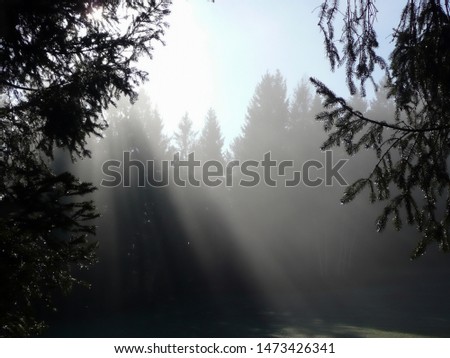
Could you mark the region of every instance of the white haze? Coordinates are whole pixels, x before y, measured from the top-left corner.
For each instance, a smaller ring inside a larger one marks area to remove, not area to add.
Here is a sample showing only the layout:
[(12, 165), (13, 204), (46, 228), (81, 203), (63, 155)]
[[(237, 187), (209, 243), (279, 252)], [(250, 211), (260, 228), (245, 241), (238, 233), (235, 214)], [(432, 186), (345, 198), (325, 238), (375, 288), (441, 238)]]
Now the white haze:
[[(155, 44), (154, 59), (142, 63), (149, 73), (150, 81), (144, 85), (164, 120), (166, 132), (172, 134), (183, 115), (187, 111), (197, 130), (202, 127), (207, 110), (211, 107), (216, 110), (227, 146), (239, 132), (245, 118), (246, 109), (256, 86), (263, 74), (279, 69), (287, 81), (289, 96), (298, 82), (311, 76), (318, 78), (344, 97), (348, 95), (343, 69), (332, 73), (324, 52), (323, 39), (317, 26), (320, 1), (257, 1), (219, 0), (214, 3), (204, 0), (175, 0), (172, 9), (172, 14), (167, 18), (170, 25), (164, 38), (166, 45)], [(401, 2), (379, 1), (377, 5), (380, 12), (377, 25), (381, 46), (381, 54), (387, 57), (391, 48), (389, 33), (397, 24)]]

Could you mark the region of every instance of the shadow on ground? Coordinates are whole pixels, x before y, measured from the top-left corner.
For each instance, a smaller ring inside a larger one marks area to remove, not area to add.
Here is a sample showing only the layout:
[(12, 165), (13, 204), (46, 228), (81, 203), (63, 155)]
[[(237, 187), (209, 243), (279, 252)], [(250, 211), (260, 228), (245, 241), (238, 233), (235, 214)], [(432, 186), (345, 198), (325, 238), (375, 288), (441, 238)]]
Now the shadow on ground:
[(89, 312), (61, 321), (53, 321), (45, 336), (56, 337), (246, 337), (450, 337), (450, 309), (440, 304), (439, 297), (431, 298), (428, 292), (419, 289), (414, 298), (403, 297), (398, 287), (385, 287), (350, 291), (333, 290), (326, 293), (318, 293), (301, 299), (297, 296), (279, 298), (281, 304), (267, 305), (257, 304), (253, 298), (238, 296), (224, 296), (214, 300), (188, 299), (156, 305), (150, 308), (129, 308), (120, 312), (98, 313)]

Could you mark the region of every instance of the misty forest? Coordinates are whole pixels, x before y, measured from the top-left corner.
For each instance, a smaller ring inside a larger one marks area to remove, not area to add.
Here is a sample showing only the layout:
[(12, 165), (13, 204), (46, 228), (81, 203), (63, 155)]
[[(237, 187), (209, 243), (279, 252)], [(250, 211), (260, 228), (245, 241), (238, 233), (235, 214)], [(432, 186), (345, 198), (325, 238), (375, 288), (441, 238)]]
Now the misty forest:
[[(342, 70), (345, 93), (335, 92), (310, 68), (297, 69), (312, 76), (292, 78), (284, 74), (281, 66), (260, 72), (240, 114), (220, 111), (212, 103), (199, 114), (190, 112), (182, 98), (172, 97), (169, 104), (183, 114), (169, 119), (145, 85), (152, 82), (152, 69), (141, 69), (141, 57), (158, 57), (158, 46), (170, 29), (172, 2), (164, 0), (114, 0), (2, 1), (0, 7), (0, 172), (0, 337), (446, 337), (450, 336), (449, 277), (450, 178), (448, 169), (450, 97), (450, 12), (448, 1), (404, 0), (392, 34), (392, 51), (384, 58), (377, 53), (381, 39), (375, 30), (376, 0), (342, 3), (324, 0), (308, 9), (315, 22), (321, 47), (320, 57), (326, 59), (329, 72)], [(181, 167), (176, 179), (173, 168), (193, 159), (199, 162), (195, 168)], [(239, 123), (240, 130), (224, 135), (224, 128), (231, 122)], [(221, 16), (221, 1), (203, 3)], [(240, 85), (238, 73), (231, 81), (237, 92)], [(205, 162), (214, 176), (205, 181)], [(298, 172), (302, 179), (290, 186)], [(192, 82), (192, 93), (199, 91)]]

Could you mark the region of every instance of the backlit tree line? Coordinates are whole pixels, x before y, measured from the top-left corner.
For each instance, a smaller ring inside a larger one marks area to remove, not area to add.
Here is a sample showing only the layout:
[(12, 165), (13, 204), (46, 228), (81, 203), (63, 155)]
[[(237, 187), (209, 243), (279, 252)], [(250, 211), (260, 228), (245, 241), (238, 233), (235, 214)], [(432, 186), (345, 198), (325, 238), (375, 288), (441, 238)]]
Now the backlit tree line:
[[(375, 230), (367, 230), (368, 226), (374, 228), (373, 215), (379, 208), (371, 208), (358, 202), (343, 211), (337, 211), (336, 206), (345, 188), (339, 186), (312, 188), (301, 186), (287, 189), (280, 180), (275, 188), (261, 184), (248, 189), (235, 184), (242, 175), (237, 173), (234, 187), (181, 187), (170, 185), (166, 187), (138, 186), (137, 172), (131, 168), (130, 187), (100, 188), (93, 197), (103, 215), (98, 221), (97, 239), (104, 244), (100, 249), (100, 258), (103, 263), (88, 279), (96, 283), (93, 288), (100, 310), (109, 305), (116, 310), (129, 306), (158, 304), (195, 297), (228, 293), (254, 294), (260, 290), (254, 279), (263, 272), (268, 284), (279, 290), (286, 289), (287, 275), (292, 283), (312, 288), (340, 278), (351, 277), (356, 280), (369, 280), (377, 275), (376, 258), (385, 257), (386, 244), (376, 241)], [(192, 152), (201, 160), (217, 160), (225, 163), (231, 160), (262, 160), (265, 153), (271, 151), (273, 159), (289, 159), (294, 161), (296, 170), (300, 170), (303, 162), (310, 159), (323, 161), (324, 157), (316, 144), (326, 139), (320, 124), (315, 121), (316, 114), (323, 110), (320, 96), (313, 94), (307, 81), (300, 82), (288, 99), (286, 82), (280, 71), (262, 76), (249, 103), (241, 133), (226, 151), (218, 117), (212, 108), (206, 114), (203, 128), (197, 134), (188, 113), (182, 117), (174, 134), (170, 137), (164, 132), (163, 119), (144, 93), (134, 106), (124, 101), (106, 114), (111, 124), (102, 140), (92, 142), (93, 160), (78, 163), (75, 168), (88, 180), (98, 184), (101, 178), (100, 163), (112, 159), (122, 160), (124, 151), (130, 152), (131, 158), (142, 161), (153, 160), (158, 163), (163, 159), (172, 160), (176, 152), (184, 160)], [(382, 89), (372, 100), (354, 96), (348, 100), (362, 112), (375, 118), (393, 113), (392, 102), (386, 100)], [(342, 173), (350, 181), (371, 168), (376, 158), (369, 152)], [(415, 246), (400, 240), (389, 244), (388, 263), (393, 269), (404, 262), (398, 256), (407, 257), (404, 250)], [(369, 262), (372, 267), (363, 273), (356, 268)], [(101, 292), (116, 292), (105, 303)], [(335, 158), (347, 157), (344, 151), (334, 150)], [(282, 180), (283, 176), (273, 171), (272, 178)], [(352, 219), (353, 214), (360, 219), (355, 223)]]

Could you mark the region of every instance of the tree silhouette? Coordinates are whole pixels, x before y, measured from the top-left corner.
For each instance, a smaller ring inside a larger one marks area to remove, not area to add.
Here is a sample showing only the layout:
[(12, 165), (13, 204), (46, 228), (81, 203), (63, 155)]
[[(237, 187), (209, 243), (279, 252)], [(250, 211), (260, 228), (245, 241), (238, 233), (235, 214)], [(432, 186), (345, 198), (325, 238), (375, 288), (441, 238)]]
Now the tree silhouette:
[(259, 159), (268, 151), (279, 152), (283, 136), (285, 135), (289, 118), (289, 110), (288, 101), (286, 97), (286, 86), (284, 78), (278, 70), (275, 74), (265, 74), (256, 88), (255, 93), (247, 110), (245, 122), (242, 128), (242, 134), (234, 142), (232, 148), (236, 157), (240, 159)]
[[(121, 151), (137, 149), (145, 150), (149, 150), (147, 159), (160, 160), (167, 157), (169, 150), (169, 139), (164, 133), (164, 124), (158, 109), (153, 104), (149, 96), (145, 91), (141, 91), (136, 102), (131, 103), (125, 98), (121, 98), (115, 107), (112, 108), (106, 113), (112, 128), (107, 134), (112, 136), (123, 144)], [(113, 145), (113, 143), (109, 143), (115, 150), (118, 145)]]
[[(135, 99), (134, 85), (146, 78), (146, 73), (132, 65), (143, 54), (150, 55), (153, 41), (160, 40), (165, 26), (164, 17), (168, 12), (169, 1), (78, 1), (70, 0), (55, 2), (42, 1), (9, 1), (3, 2), (0, 23), (0, 59), (1, 63), (0, 86), (0, 145), (2, 152), (0, 159), (0, 172), (3, 179), (0, 185), (0, 203), (1, 281), (6, 290), (0, 299), (0, 336), (26, 336), (38, 333), (44, 325), (33, 314), (38, 305), (51, 306), (52, 293), (56, 290), (68, 291), (77, 280), (73, 275), (75, 266), (84, 266), (94, 261), (95, 244), (88, 242), (87, 235), (95, 233), (91, 220), (96, 217), (92, 201), (75, 201), (76, 196), (82, 196), (95, 190), (90, 184), (81, 182), (70, 173), (57, 173), (52, 162), (55, 149), (60, 148), (68, 151), (73, 159), (90, 155), (86, 145), (88, 136), (99, 136), (107, 124), (100, 112), (116, 101), (122, 93)], [(117, 25), (126, 15), (121, 11), (125, 6), (129, 20), (127, 28)], [(96, 18), (95, 13), (101, 13), (102, 19)]]
[(222, 152), (224, 141), (221, 132), (220, 125), (217, 119), (216, 113), (213, 109), (209, 109), (206, 118), (205, 124), (199, 139), (198, 148), (199, 158), (203, 160), (214, 160), (218, 161), (223, 162), (223, 156)]
[(387, 80), (383, 79), (378, 86), (378, 90), (375, 92), (373, 100), (372, 98), (367, 106), (366, 104), (366, 112), (360, 111), (368, 117), (379, 122), (386, 121), (395, 116), (395, 102), (393, 98), (389, 97), (388, 93), (389, 89), (386, 85), (386, 81)]
[(178, 127), (178, 131), (174, 133), (175, 149), (180, 155), (180, 159), (185, 161), (188, 157), (189, 153), (193, 152), (195, 148), (196, 144), (196, 139), (197, 133), (192, 129), (193, 124), (189, 117), (188, 113), (185, 114), (180, 121)]
[(288, 130), (296, 131), (300, 127), (305, 127), (306, 123), (306, 119), (309, 114), (313, 99), (309, 83), (304, 80), (302, 80), (297, 86), (294, 90), (293, 97), (289, 107), (289, 117)]
[[(103, 225), (99, 229), (99, 240), (109, 232), (105, 227), (115, 220), (120, 220), (120, 226), (116, 231), (115, 242), (116, 252), (109, 250), (103, 254), (115, 256), (111, 260), (117, 268), (112, 278), (112, 285), (119, 287), (117, 297), (115, 297), (116, 310), (132, 306), (144, 305), (147, 307), (153, 302), (164, 299), (178, 289), (176, 280), (179, 267), (183, 267), (184, 273), (190, 272), (182, 264), (189, 258), (184, 250), (181, 226), (178, 222), (176, 212), (172, 206), (168, 188), (160, 187), (154, 188), (151, 181), (147, 181), (144, 186), (138, 186), (139, 178), (134, 167), (130, 172), (129, 187), (100, 188), (104, 195), (98, 202), (114, 208), (103, 215)], [(116, 108), (109, 110), (109, 117), (112, 124), (107, 133), (113, 128), (112, 134), (98, 144), (109, 146), (108, 155), (112, 158), (121, 160), (124, 151), (129, 151), (131, 160), (138, 160), (143, 163), (152, 160), (156, 161), (155, 167), (147, 170), (153, 170), (153, 180), (160, 180), (160, 162), (168, 152), (168, 141), (163, 132), (161, 118), (145, 93), (140, 93), (138, 101), (132, 105), (124, 101)], [(112, 274), (108, 271), (104, 276)]]
[(155, 158), (160, 159), (164, 159), (168, 157), (169, 147), (169, 139), (164, 133), (164, 128), (163, 121), (160, 114), (156, 108), (149, 113), (147, 121), (144, 122), (144, 132), (148, 133), (147, 137), (154, 153)]
[(87, 235), (94, 233), (95, 227), (88, 222), (97, 216), (91, 201), (77, 202), (72, 199), (91, 192), (95, 189), (89, 184), (80, 182), (69, 173), (55, 175), (43, 164), (30, 160), (25, 168), (4, 167), (0, 208), (0, 235), (1, 239), (0, 262), (0, 277), (2, 284), (2, 296), (0, 300), (0, 310), (2, 314), (0, 318), (2, 336), (26, 336), (38, 333), (44, 327), (44, 323), (34, 318), (34, 306), (37, 301), (46, 307), (52, 307), (51, 298), (55, 288), (61, 289), (65, 292), (69, 291), (73, 284), (81, 282), (71, 275), (75, 267), (81, 268), (94, 262), (96, 244), (88, 242)]
[[(346, 67), (348, 86), (352, 94), (356, 93), (355, 81), (359, 81), (361, 94), (365, 94), (366, 80), (373, 81), (372, 74), (377, 65), (385, 71), (387, 79), (385, 93), (395, 108), (394, 114), (386, 118), (373, 118), (356, 109), (345, 100), (335, 94), (317, 79), (311, 79), (319, 94), (323, 96), (325, 110), (317, 115), (317, 119), (323, 121), (325, 130), (331, 132), (327, 140), (323, 145), (323, 149), (342, 144), (349, 155), (353, 155), (363, 148), (372, 148), (376, 153), (378, 161), (370, 174), (365, 178), (358, 180), (346, 190), (342, 202), (346, 203), (354, 199), (364, 188), (368, 188), (371, 202), (386, 201), (386, 206), (377, 221), (377, 230), (382, 231), (391, 217), (396, 229), (400, 229), (405, 219), (408, 224), (415, 225), (422, 236), (411, 257), (416, 258), (423, 254), (430, 243), (437, 242), (443, 251), (449, 251), (450, 199), (450, 179), (447, 166), (447, 159), (450, 152), (448, 142), (450, 127), (448, 123), (450, 112), (450, 65), (448, 59), (450, 55), (450, 10), (447, 1), (416, 0), (407, 2), (402, 12), (398, 27), (393, 31), (394, 47), (389, 63), (377, 54), (378, 40), (373, 26), (376, 14), (375, 1), (348, 2), (346, 10), (341, 10), (337, 2), (327, 0), (322, 3), (319, 25), (324, 35), (326, 52), (332, 68), (342, 65)], [(344, 27), (342, 36), (343, 48), (339, 50), (334, 39), (334, 21), (338, 14), (343, 14)]]
[[(36, 138), (35, 146), (51, 157), (53, 146), (66, 147), (76, 154), (87, 154), (84, 147), (86, 135), (98, 134), (106, 126), (99, 113), (109, 105), (122, 93), (134, 97), (133, 84), (146, 78), (146, 74), (131, 65), (143, 53), (150, 54), (152, 40), (160, 40), (164, 27), (163, 17), (168, 13), (168, 1), (67, 1), (60, 2), (37, 1), (30, 3), (7, 1), (2, 11), (1, 43), (2, 73), (0, 80), (0, 91), (6, 95), (6, 102), (1, 109), (1, 117), (13, 122), (17, 131), (23, 132), (43, 133)], [(125, 15), (120, 15), (119, 8), (126, 5), (129, 18), (133, 18), (126, 30), (120, 30), (119, 23)], [(103, 21), (92, 18), (92, 12), (101, 10)]]
[(314, 158), (318, 158), (318, 155), (321, 155), (320, 150), (312, 144), (323, 140), (323, 132), (320, 127), (315, 121), (315, 114), (322, 110), (320, 96), (316, 94), (313, 95), (312, 87), (308, 80), (302, 79), (295, 88), (289, 103), (289, 119), (287, 127), (287, 137), (283, 145), (286, 151), (285, 159), (289, 158), (299, 165), (305, 161)]

